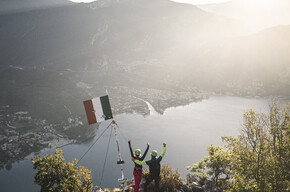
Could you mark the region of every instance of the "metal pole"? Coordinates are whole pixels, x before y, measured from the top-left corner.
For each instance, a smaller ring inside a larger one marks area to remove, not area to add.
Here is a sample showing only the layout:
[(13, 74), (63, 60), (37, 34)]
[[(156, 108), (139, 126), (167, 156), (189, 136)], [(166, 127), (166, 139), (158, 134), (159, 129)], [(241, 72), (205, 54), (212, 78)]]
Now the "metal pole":
[(115, 124), (115, 123), (114, 119), (112, 125), (113, 126), (116, 140), (117, 147), (118, 153), (119, 160), (118, 158), (117, 164), (120, 164), (122, 177), (120, 178), (123, 179), (124, 179), (123, 167), (124, 161), (123, 161), (121, 156), (119, 143), (118, 139), (117, 132)]

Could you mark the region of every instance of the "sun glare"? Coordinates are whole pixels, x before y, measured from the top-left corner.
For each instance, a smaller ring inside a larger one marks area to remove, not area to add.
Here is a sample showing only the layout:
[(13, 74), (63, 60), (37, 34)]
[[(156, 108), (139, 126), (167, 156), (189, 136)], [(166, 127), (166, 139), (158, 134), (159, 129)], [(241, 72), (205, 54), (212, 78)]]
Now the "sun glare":
[(246, 0), (245, 3), (253, 7), (253, 8), (262, 7), (267, 7), (273, 5), (273, 0)]

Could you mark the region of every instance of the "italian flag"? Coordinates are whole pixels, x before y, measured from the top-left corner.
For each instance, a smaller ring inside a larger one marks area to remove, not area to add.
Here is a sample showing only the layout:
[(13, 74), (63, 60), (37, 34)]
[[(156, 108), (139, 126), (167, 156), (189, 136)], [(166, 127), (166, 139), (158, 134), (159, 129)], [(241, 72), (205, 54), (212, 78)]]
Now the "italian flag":
[(105, 96), (104, 96), (96, 98), (89, 100), (83, 102), (85, 108), (86, 114), (88, 121), (89, 124), (92, 124), (110, 119), (114, 118), (113, 117), (110, 104), (108, 95), (107, 95)]

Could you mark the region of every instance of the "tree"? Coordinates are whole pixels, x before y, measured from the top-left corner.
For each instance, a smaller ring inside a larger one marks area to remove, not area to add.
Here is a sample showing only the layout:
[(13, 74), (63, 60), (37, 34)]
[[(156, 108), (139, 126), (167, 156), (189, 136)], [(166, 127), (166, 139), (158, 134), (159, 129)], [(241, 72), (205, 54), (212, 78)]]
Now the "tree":
[(254, 110), (250, 110), (244, 114), (244, 123), (241, 132), (237, 137), (227, 136), (222, 138), (225, 143), (226, 150), (220, 147), (210, 146), (208, 149), (210, 155), (187, 169), (191, 171), (201, 180), (212, 179), (217, 186), (229, 186), (231, 191), (264, 192), (273, 192), (290, 191), (290, 149), (290, 103), (281, 111), (276, 102), (273, 102), (268, 115), (264, 114), (257, 114)]
[(223, 186), (227, 186), (228, 181), (230, 178), (230, 168), (231, 154), (225, 150), (221, 147), (210, 145), (212, 146), (209, 146), (207, 150), (208, 150), (209, 156), (203, 159), (197, 163), (192, 166), (187, 167), (187, 169), (191, 171), (199, 180), (202, 184), (208, 178), (212, 180), (217, 187)]
[(47, 155), (43, 158), (37, 156), (33, 157), (32, 162), (34, 166), (33, 168), (37, 170), (34, 183), (41, 186), (41, 192), (87, 192), (91, 190), (93, 185), (91, 178), (91, 171), (82, 166), (76, 168), (77, 161), (75, 158), (72, 162), (66, 163), (61, 149), (56, 149), (55, 154), (53, 155)]
[(249, 111), (244, 114), (244, 125), (242, 129), (242, 134), (237, 137), (223, 137), (223, 139), (227, 144), (226, 148), (232, 153), (232, 158), (231, 160), (233, 176), (231, 188), (235, 191), (253, 191), (257, 192), (272, 191), (289, 191), (289, 180), (290, 176), (289, 163), (290, 156), (289, 155), (289, 138), (290, 122), (289, 118), (290, 112), (290, 102), (284, 109), (282, 113), (275, 101), (270, 109), (270, 115), (258, 114), (252, 110)]
[(268, 157), (269, 152), (268, 143), (267, 127), (264, 114), (258, 115), (255, 111), (251, 110), (244, 114), (244, 125), (242, 129), (242, 134), (236, 138), (232, 137), (223, 137), (223, 140), (229, 144), (226, 147), (233, 153), (232, 159), (232, 163), (234, 175), (232, 189), (240, 191), (265, 191), (267, 187), (266, 188), (267, 167), (269, 158)]
[(290, 150), (289, 152), (290, 146), (289, 140), (290, 134), (290, 103), (285, 107), (283, 111), (280, 110), (276, 102), (271, 106), (271, 111), (269, 119), (270, 123), (271, 147), (272, 160), (271, 165), (272, 174), (273, 178), (271, 179), (273, 188), (273, 191), (279, 191), (281, 188), (286, 190), (289, 185), (289, 166)]

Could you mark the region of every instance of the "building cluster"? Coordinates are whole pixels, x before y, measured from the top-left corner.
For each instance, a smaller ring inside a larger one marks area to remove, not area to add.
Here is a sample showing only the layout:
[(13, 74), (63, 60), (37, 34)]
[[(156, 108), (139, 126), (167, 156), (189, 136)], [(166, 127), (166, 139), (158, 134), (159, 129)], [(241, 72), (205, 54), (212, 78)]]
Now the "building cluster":
[[(38, 119), (34, 119), (30, 116), (28, 112), (17, 112), (11, 113), (10, 106), (1, 106), (0, 109), (0, 154), (0, 162), (1, 164), (5, 163), (9, 161), (13, 161), (18, 160), (23, 158), (30, 153), (38, 151), (48, 146), (53, 143), (57, 143), (61, 139), (66, 138), (61, 134), (56, 132), (53, 125), (46, 122), (46, 120)], [(76, 124), (74, 120), (70, 120), (67, 124), (74, 124), (72, 125)]]
[(222, 94), (230, 95), (245, 96), (255, 97), (259, 97), (266, 94), (265, 88), (264, 84), (260, 81), (259, 80), (255, 80), (250, 83), (250, 84), (246, 86), (241, 83), (243, 82), (228, 82), (226, 86), (226, 87), (230, 90)]

